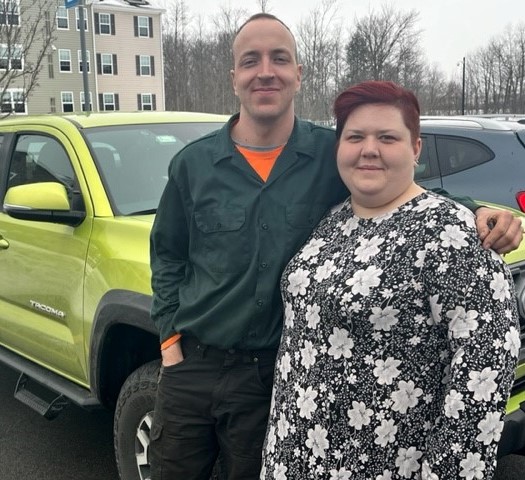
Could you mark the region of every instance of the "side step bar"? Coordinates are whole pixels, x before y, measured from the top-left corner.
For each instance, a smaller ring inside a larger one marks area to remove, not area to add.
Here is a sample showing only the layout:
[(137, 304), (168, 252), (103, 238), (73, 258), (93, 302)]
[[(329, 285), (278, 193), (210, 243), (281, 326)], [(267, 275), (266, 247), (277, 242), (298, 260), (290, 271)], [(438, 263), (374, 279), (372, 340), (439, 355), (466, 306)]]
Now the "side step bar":
[(85, 409), (92, 410), (102, 408), (101, 404), (91, 391), (41, 366), (5, 348), (0, 345), (0, 362), (5, 364), (21, 374), (15, 390), (15, 398), (34, 409), (46, 418), (54, 418), (71, 402)]
[(51, 394), (52, 390), (47, 389), (44, 385), (38, 384), (36, 388), (40, 387), (40, 393), (37, 393), (29, 389), (30, 379), (25, 373), (21, 373), (16, 386), (14, 396), (18, 400), (28, 406), (47, 419), (51, 420), (55, 418), (66, 408), (70, 405), (70, 402), (64, 395), (53, 393), (54, 398), (49, 401), (44, 398), (42, 390), (46, 389)]

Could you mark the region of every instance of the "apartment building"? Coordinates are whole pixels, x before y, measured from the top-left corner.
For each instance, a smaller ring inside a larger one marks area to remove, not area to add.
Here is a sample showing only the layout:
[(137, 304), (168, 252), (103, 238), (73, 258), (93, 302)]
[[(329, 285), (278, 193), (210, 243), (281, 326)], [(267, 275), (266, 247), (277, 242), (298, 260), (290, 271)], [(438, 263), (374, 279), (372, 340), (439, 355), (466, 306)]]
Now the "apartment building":
[[(2, 98), (2, 111), (11, 111), (15, 113), (57, 113), (77, 112), (86, 110), (80, 26), (81, 9), (83, 7), (88, 99), (91, 111), (114, 111), (165, 110), (161, 25), (163, 10), (154, 7), (146, 0), (86, 0), (66, 9), (66, 4), (77, 3), (60, 0), (48, 1), (44, 12), (38, 0), (8, 0), (12, 12), (19, 8), (19, 27), (23, 28), (24, 21), (35, 23), (37, 16), (44, 16), (43, 31), (52, 31), (52, 40), (48, 43), (37, 82), (23, 104), (19, 100), (24, 87), (24, 79), (17, 79)], [(35, 40), (29, 48), (19, 47), (24, 52), (27, 65), (35, 63), (45, 42)], [(2, 56), (0, 51), (0, 87), (1, 81)], [(20, 68), (24, 68), (24, 59), (20, 59)], [(8, 57), (13, 58), (13, 47)], [(3, 18), (0, 12), (0, 25)]]

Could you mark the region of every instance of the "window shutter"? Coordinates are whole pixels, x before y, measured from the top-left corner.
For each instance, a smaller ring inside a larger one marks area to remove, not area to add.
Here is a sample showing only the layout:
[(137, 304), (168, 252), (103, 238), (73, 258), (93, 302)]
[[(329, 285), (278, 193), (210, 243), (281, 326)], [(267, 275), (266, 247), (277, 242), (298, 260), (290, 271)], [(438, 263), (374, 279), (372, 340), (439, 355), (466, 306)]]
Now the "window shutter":
[(116, 54), (113, 54), (113, 75), (117, 75), (118, 73), (117, 56)]
[(151, 76), (155, 76), (155, 67), (154, 56), (150, 56), (151, 75)]
[(95, 34), (100, 34), (99, 17), (99, 13), (94, 13), (94, 20)]
[(110, 19), (111, 25), (110, 32), (111, 30), (111, 35), (115, 35), (116, 34), (115, 21), (115, 16), (114, 14), (110, 14)]
[(156, 94), (152, 94), (152, 101), (153, 107), (152, 105), (153, 110), (154, 110), (158, 109), (156, 107)]
[(138, 110), (142, 110), (141, 94), (137, 94), (137, 100)]
[(138, 17), (136, 16), (133, 17), (134, 25), (134, 36), (137, 37), (139, 36), (138, 27)]
[(136, 75), (139, 76), (141, 75), (140, 66), (140, 55), (136, 55)]
[(104, 111), (104, 107), (103, 94), (101, 93), (99, 93), (99, 109), (100, 111)]
[(153, 38), (153, 21), (152, 17), (148, 17), (149, 19), (149, 34), (150, 38)]
[(101, 54), (99, 53), (96, 54), (97, 72), (98, 74), (102, 74), (101, 56)]
[(115, 110), (120, 110), (119, 103), (119, 94), (115, 93), (114, 95), (115, 101)]

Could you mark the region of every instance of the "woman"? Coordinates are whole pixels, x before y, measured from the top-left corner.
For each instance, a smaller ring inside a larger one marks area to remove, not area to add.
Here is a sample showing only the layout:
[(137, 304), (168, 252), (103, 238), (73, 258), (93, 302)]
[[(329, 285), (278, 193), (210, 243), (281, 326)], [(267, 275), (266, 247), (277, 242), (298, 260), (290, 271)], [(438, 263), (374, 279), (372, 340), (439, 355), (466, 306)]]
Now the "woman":
[(520, 344), (518, 319), (511, 276), (500, 256), (481, 247), (472, 213), (457, 203), (419, 187), (413, 180), (421, 145), (419, 134), (419, 106), (414, 94), (393, 83), (369, 81), (347, 89), (337, 98), (334, 109), (337, 120), (337, 160), (339, 172), (352, 197), (329, 214), (283, 272), (281, 286), (285, 308), (285, 323), (277, 365), (270, 421), (267, 433), (261, 479), (361, 479), (384, 480), (415, 478), (424, 480), (491, 479), (495, 468), (497, 445), (503, 425), (504, 408), (509, 395)]

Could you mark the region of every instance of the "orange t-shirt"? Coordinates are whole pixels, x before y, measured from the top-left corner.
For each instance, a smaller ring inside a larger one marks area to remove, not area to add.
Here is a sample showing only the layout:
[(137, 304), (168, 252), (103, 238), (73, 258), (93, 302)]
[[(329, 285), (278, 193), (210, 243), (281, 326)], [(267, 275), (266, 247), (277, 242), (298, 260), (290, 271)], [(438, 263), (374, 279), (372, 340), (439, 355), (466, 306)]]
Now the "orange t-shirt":
[(245, 158), (250, 165), (256, 172), (260, 176), (262, 180), (266, 182), (277, 159), (284, 147), (283, 145), (270, 150), (254, 150), (237, 144), (236, 147)]

